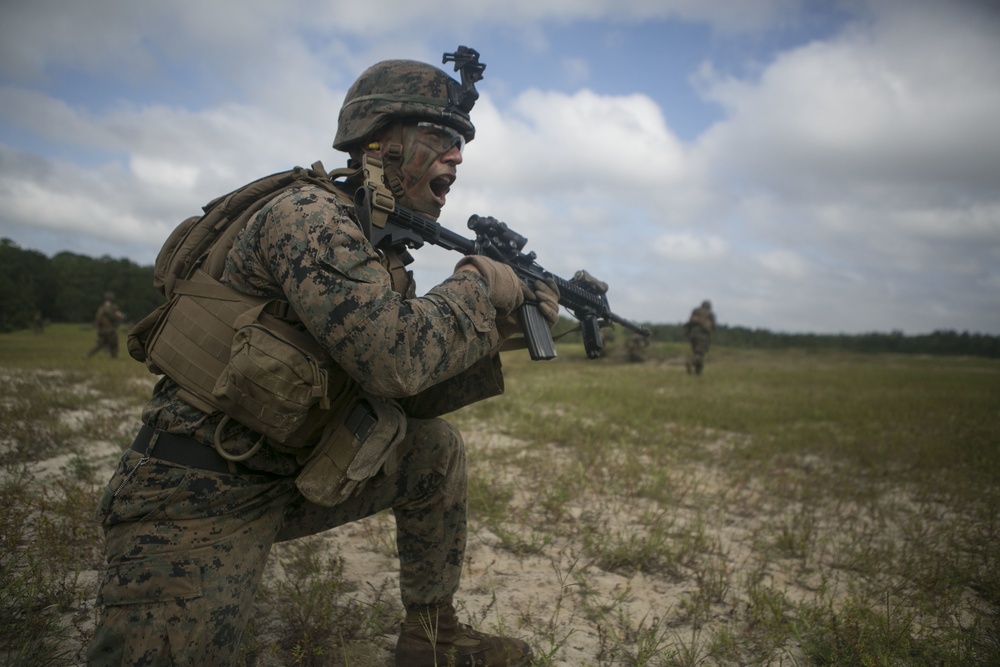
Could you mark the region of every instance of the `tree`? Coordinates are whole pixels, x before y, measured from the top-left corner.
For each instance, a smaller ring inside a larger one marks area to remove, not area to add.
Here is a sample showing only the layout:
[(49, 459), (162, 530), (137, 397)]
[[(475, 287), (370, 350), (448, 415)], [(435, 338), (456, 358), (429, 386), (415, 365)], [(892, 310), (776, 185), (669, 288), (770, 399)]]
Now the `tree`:
[(35, 319), (36, 312), (40, 311), (43, 317), (49, 318), (56, 291), (56, 282), (48, 268), (48, 259), (40, 252), (27, 250), (23, 250), (9, 239), (0, 239), (0, 332), (29, 327)]

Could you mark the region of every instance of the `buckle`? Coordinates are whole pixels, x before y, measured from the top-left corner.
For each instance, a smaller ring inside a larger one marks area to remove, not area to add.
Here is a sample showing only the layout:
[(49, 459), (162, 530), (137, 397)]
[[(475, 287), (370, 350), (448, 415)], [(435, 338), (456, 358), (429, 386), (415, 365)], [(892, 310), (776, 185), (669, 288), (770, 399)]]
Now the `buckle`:
[(345, 423), (346, 428), (352, 433), (359, 443), (364, 443), (372, 433), (378, 421), (377, 416), (367, 403), (368, 402), (362, 400), (353, 408), (352, 412)]

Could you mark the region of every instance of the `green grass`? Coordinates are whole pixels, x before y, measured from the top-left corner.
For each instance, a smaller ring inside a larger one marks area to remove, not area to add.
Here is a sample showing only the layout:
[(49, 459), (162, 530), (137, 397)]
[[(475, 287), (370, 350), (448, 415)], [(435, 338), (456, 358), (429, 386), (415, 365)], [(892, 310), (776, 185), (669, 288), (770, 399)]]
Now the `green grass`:
[[(665, 664), (683, 664), (682, 654), (712, 664), (986, 664), (1000, 660), (998, 524), (1000, 501), (1000, 363), (979, 359), (857, 355), (833, 351), (815, 353), (714, 350), (704, 377), (687, 377), (681, 364), (683, 350), (654, 346), (647, 364), (627, 364), (612, 351), (607, 359), (584, 363), (572, 349), (550, 365), (511, 358), (506, 397), (469, 408), (458, 415), (466, 429), (501, 430), (526, 446), (508, 454), (508, 463), (524, 470), (517, 487), (526, 497), (541, 497), (544, 511), (522, 514), (528, 532), (546, 526), (554, 544), (575, 544), (595, 566), (617, 573), (644, 572), (694, 587), (666, 619), (697, 631), (660, 652)], [(718, 537), (718, 525), (748, 525), (739, 536)], [(636, 650), (638, 639), (617, 639), (630, 646), (604, 650), (607, 656)], [(569, 504), (588, 507), (575, 522), (566, 519)]]
[[(464, 610), (477, 628), (515, 633), (535, 646), (535, 665), (586, 667), (702, 665), (1000, 665), (1000, 363), (995, 360), (819, 352), (712, 349), (703, 377), (686, 376), (679, 345), (653, 344), (644, 364), (626, 363), (623, 350), (611, 343), (606, 358), (589, 362), (578, 347), (563, 345), (555, 362), (531, 362), (522, 354), (504, 355), (507, 393), (449, 416), (465, 433), (469, 451), (470, 565), (463, 583)], [(153, 378), (122, 349), (119, 359), (83, 358), (95, 336), (88, 328), (51, 326), (44, 334), (16, 333), (0, 337), (0, 482), (2, 555), (0, 559), (0, 651), (11, 665), (80, 664), (103, 545), (89, 515), (111, 467), (107, 456), (94, 458), (91, 442), (126, 446)], [(391, 647), (399, 612), (396, 591), (385, 583), (356, 581), (346, 574), (343, 547), (350, 544), (373, 559), (395, 558), (392, 516), (384, 514), (321, 537), (275, 548), (240, 664), (366, 665), (358, 646)], [(515, 604), (505, 585), (530, 580), (539, 592)], [(58, 474), (37, 466), (60, 460)]]

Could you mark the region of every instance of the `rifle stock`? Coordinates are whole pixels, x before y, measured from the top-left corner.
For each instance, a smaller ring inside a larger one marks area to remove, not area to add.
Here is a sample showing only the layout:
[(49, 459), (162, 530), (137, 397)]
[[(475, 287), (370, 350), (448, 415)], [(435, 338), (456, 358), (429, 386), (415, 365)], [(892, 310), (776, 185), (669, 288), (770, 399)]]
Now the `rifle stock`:
[[(547, 271), (536, 262), (536, 254), (521, 252), (528, 240), (495, 218), (472, 215), (467, 226), (477, 234), (475, 239), (468, 239), (442, 226), (434, 220), (398, 205), (388, 212), (383, 225), (373, 224), (371, 213), (371, 189), (362, 186), (355, 194), (356, 211), (363, 227), (370, 229), (372, 246), (416, 249), (427, 243), (467, 255), (480, 254), (510, 266), (522, 281), (531, 286), (532, 282), (552, 280), (559, 289), (559, 303), (579, 320), (587, 356), (592, 359), (601, 356), (604, 345), (600, 328), (617, 324), (647, 337), (652, 334), (646, 327), (626, 319), (612, 312), (604, 288), (586, 280), (566, 280)], [(534, 360), (548, 360), (557, 356), (551, 330), (541, 314), (537, 304), (528, 302), (520, 310), (519, 316), (530, 356)]]

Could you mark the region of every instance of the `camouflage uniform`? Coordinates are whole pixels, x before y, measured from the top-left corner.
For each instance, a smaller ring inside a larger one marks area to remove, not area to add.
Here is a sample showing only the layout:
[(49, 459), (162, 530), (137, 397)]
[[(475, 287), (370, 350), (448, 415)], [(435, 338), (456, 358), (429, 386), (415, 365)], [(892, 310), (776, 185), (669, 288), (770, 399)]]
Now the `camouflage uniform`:
[(689, 338), (693, 355), (686, 363), (687, 373), (699, 375), (703, 372), (705, 356), (709, 352), (710, 342), (710, 337), (716, 326), (716, 319), (709, 301), (704, 301), (699, 307), (693, 310), (689, 319), (683, 328), (685, 336)]
[(230, 665), (243, 634), (271, 544), (319, 532), (391, 508), (396, 515), (403, 601), (405, 605), (430, 604), (453, 595), (458, 588), (466, 537), (465, 451), (459, 435), (445, 420), (410, 420), (407, 438), (396, 448), (393, 474), (380, 473), (361, 493), (332, 509), (307, 503), (295, 487), (293, 477), (217, 474), (158, 461), (154, 457), (141, 466), (139, 453), (127, 452), (102, 499), (100, 509), (106, 529), (109, 569), (97, 603), (103, 606), (101, 620), (88, 657), (91, 665)]
[(88, 352), (87, 357), (91, 357), (100, 351), (106, 349), (112, 358), (117, 358), (119, 343), (117, 329), (119, 322), (125, 317), (113, 302), (113, 296), (109, 292), (95, 314), (95, 325), (97, 329), (97, 341), (94, 347)]
[(418, 299), (412, 284), (393, 285), (385, 256), (370, 245), (350, 204), (330, 192), (309, 185), (278, 194), (252, 218), (227, 255), (222, 282), (245, 293), (286, 299), (307, 329), (343, 369), (370, 395), (397, 399), (406, 414), (406, 433), (376, 474), (346, 501), (331, 507), (311, 503), (296, 489), (295, 476), (302, 468), (297, 457), (267, 444), (251, 452), (262, 436), (237, 423), (199, 411), (178, 397), (179, 385), (164, 376), (142, 414), (144, 425), (211, 447), (220, 427), (227, 452), (249, 455), (227, 473), (172, 463), (156, 456), (171, 440), (152, 441), (146, 455), (127, 449), (101, 500), (98, 515), (106, 533), (108, 569), (97, 598), (102, 613), (88, 655), (90, 665), (230, 664), (240, 643), (272, 542), (314, 534), (391, 508), (396, 518), (402, 603), (410, 611), (450, 604), (459, 584), (466, 542), (466, 475), (464, 442), (456, 428), (434, 416), (503, 391), (498, 350), (501, 340), (487, 282), (480, 274), (460, 270)]
[[(334, 509), (309, 504), (296, 491), (293, 477), (300, 468), (295, 457), (265, 445), (242, 465), (259, 475), (225, 475), (168, 464), (153, 459), (141, 466), (139, 453), (127, 451), (101, 500), (100, 517), (107, 533), (109, 570), (97, 602), (105, 608), (91, 655), (96, 664), (151, 664), (142, 661), (213, 655), (212, 664), (226, 664), (238, 645), (271, 542), (315, 533), (391, 508), (396, 515), (401, 566), (401, 592), (405, 606), (429, 604), (452, 597), (458, 588), (465, 543), (465, 449), (459, 433), (442, 420), (407, 419), (407, 436), (384, 469), (362, 492)], [(255, 294), (283, 294), (340, 365), (375, 395), (415, 396), (449, 379), (455, 387), (468, 367), (475, 399), (502, 392), (494, 315), (481, 278), (467, 271), (454, 275), (421, 298), (407, 300), (392, 289), (389, 275), (344, 204), (334, 196), (310, 187), (277, 196), (250, 224), (228, 256), (224, 282)], [(205, 415), (177, 398), (177, 384), (164, 377), (143, 413), (143, 423), (167, 432), (192, 437), (209, 447), (222, 415)], [(226, 450), (236, 454), (248, 452), (261, 436), (235, 423), (226, 435)], [(120, 639), (140, 626), (150, 630), (126, 648)], [(185, 639), (182, 645), (169, 639), (172, 632)]]

